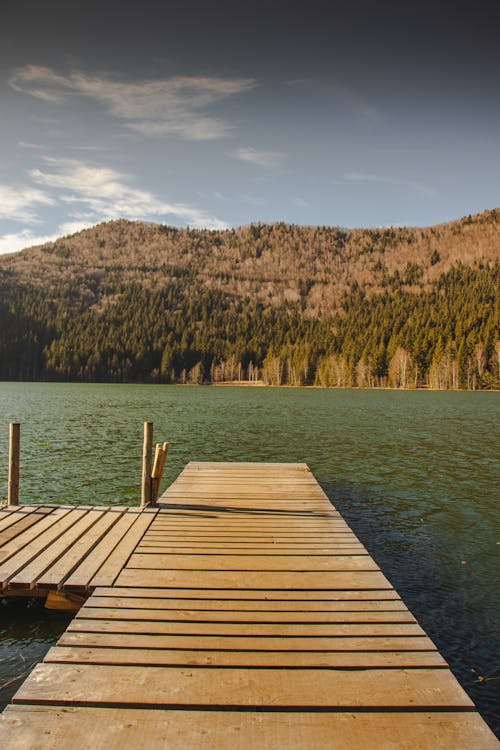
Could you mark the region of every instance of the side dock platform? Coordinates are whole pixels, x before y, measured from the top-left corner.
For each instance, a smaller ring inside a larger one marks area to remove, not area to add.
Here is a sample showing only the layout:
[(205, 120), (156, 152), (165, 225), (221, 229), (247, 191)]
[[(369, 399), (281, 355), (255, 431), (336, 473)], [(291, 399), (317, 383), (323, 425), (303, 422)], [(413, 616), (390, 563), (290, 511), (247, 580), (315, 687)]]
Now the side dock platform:
[(62, 596), (83, 604), (60, 639), (22, 685), (0, 718), (1, 750), (162, 749), (250, 750), (256, 747), (278, 750), (386, 750), (494, 750), (499, 744), (437, 650), (359, 540), (336, 511), (305, 464), (191, 463), (161, 497), (157, 506), (149, 509), (26, 507), (0, 510), (0, 595)]

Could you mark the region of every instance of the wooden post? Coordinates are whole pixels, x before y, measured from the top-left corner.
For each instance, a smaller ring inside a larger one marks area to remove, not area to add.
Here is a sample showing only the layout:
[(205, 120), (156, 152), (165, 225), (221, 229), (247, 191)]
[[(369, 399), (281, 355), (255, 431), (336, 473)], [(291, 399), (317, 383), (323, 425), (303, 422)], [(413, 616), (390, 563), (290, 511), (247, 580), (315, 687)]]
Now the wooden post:
[(10, 423), (9, 428), (9, 453), (8, 476), (8, 488), (7, 501), (8, 505), (19, 505), (19, 479), (20, 457), (20, 423)]
[(156, 444), (155, 457), (153, 466), (151, 479), (152, 491), (151, 500), (152, 504), (156, 503), (158, 499), (159, 491), (169, 445), (167, 441), (162, 444)]
[(157, 443), (155, 447), (155, 454), (152, 468), (151, 477), (151, 504), (154, 504), (156, 502), (158, 491), (158, 474), (162, 451), (161, 443)]
[(169, 446), (169, 442), (164, 442), (162, 446), (162, 451), (160, 457), (159, 467), (158, 474), (158, 491), (162, 477), (167, 456)]
[(151, 503), (151, 474), (152, 454), (153, 432), (153, 422), (144, 422), (144, 429), (143, 455), (142, 472), (142, 480), (141, 503), (141, 507), (148, 507)]

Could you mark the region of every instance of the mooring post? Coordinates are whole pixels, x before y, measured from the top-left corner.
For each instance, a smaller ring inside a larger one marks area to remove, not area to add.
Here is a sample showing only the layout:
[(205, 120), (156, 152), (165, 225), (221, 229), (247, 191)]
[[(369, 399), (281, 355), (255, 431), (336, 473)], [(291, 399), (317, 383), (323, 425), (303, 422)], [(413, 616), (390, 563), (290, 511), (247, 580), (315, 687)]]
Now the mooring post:
[(142, 482), (141, 503), (141, 507), (148, 507), (151, 503), (151, 480), (152, 458), (153, 432), (153, 422), (144, 422), (144, 429), (143, 453), (142, 474)]
[(7, 501), (8, 505), (19, 505), (19, 480), (20, 458), (20, 423), (10, 423), (9, 428), (9, 452), (8, 475), (8, 486)]
[(164, 442), (163, 444), (159, 443), (156, 444), (155, 456), (152, 470), (151, 481), (152, 488), (151, 493), (151, 503), (153, 504), (157, 503), (159, 494), (160, 486), (168, 450), (169, 442)]

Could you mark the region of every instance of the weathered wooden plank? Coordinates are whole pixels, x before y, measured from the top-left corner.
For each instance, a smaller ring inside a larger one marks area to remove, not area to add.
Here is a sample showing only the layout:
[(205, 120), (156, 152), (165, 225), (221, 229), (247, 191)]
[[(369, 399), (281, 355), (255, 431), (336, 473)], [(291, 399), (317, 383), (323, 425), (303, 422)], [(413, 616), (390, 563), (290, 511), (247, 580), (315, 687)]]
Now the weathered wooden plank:
[(227, 472), (209, 471), (201, 473), (185, 474), (180, 475), (163, 493), (167, 496), (178, 489), (191, 488), (195, 490), (204, 488), (207, 484), (224, 487), (236, 485), (248, 489), (249, 481), (254, 482), (257, 488), (262, 485), (280, 488), (295, 485), (315, 490), (321, 495), (322, 490), (309, 475), (301, 472), (295, 473), (282, 473), (258, 472), (253, 473), (249, 470), (235, 472)]
[(137, 518), (137, 514), (127, 511), (119, 518), (110, 530), (92, 551), (92, 555), (86, 557), (63, 584), (63, 588), (78, 590), (87, 589), (91, 580), (114, 550)]
[(402, 708), (473, 708), (472, 702), (448, 669), (325, 670), (217, 668), (194, 667), (187, 669), (178, 668), (107, 666), (44, 663), (37, 665), (32, 673), (19, 689), (12, 700), (14, 704), (22, 703), (86, 705), (106, 705), (174, 707), (193, 706), (258, 707), (262, 709), (318, 707), (327, 708)]
[[(19, 518), (23, 518), (26, 514), (31, 512), (30, 508), (26, 506), (9, 506), (5, 507), (0, 507), (0, 532), (9, 525), (16, 522)], [(16, 517), (12, 518), (14, 513), (16, 513)]]
[(199, 519), (184, 521), (177, 518), (173, 521), (169, 521), (163, 528), (157, 523), (152, 531), (175, 531), (179, 533), (196, 532), (197, 534), (210, 532), (240, 534), (248, 534), (252, 537), (252, 532), (256, 532), (260, 535), (268, 531), (272, 534), (285, 535), (289, 533), (298, 534), (305, 532), (324, 534), (341, 531), (346, 533), (350, 530), (347, 524), (342, 524), (337, 521), (331, 521), (323, 523), (317, 521), (308, 522), (299, 518), (287, 521), (280, 520), (275, 523), (269, 518), (258, 521), (251, 519), (247, 521), (239, 521), (227, 519)]
[(127, 531), (114, 550), (91, 580), (90, 585), (92, 587), (100, 585), (112, 585), (139, 541), (155, 516), (158, 510), (148, 509), (138, 515), (134, 523)]
[(466, 712), (453, 713), (440, 711), (412, 713), (404, 712), (351, 713), (277, 712), (178, 711), (174, 713), (143, 709), (131, 711), (120, 708), (56, 708), (17, 706), (9, 708), (1, 718), (0, 737), (3, 747), (14, 750), (77, 750), (104, 747), (108, 750), (166, 748), (172, 750), (253, 750), (257, 748), (274, 748), (278, 750), (316, 750), (327, 747), (331, 750), (384, 750), (391, 748), (399, 750), (498, 750), (498, 741), (477, 714)]
[(81, 608), (77, 614), (78, 619), (132, 620), (139, 621), (155, 620), (162, 621), (210, 622), (283, 623), (388, 623), (415, 622), (414, 618), (409, 611), (390, 612), (378, 611), (320, 612), (292, 612), (288, 611), (266, 612), (233, 611), (221, 610), (200, 611), (187, 609), (183, 610), (130, 608), (121, 607), (107, 608), (94, 607), (87, 604)]
[(210, 558), (228, 555), (244, 558), (252, 558), (256, 556), (279, 557), (283, 556), (315, 558), (328, 556), (333, 557), (357, 556), (364, 555), (368, 558), (368, 552), (361, 547), (345, 546), (337, 546), (313, 548), (305, 547), (299, 548), (282, 546), (270, 544), (265, 546), (257, 546), (244, 548), (231, 546), (209, 545), (204, 549), (200, 547), (182, 546), (173, 547), (169, 545), (153, 546), (141, 542), (135, 549), (134, 553), (138, 553), (151, 556), (151, 567), (155, 568), (154, 561), (155, 555), (168, 555), (193, 557), (202, 555), (209, 562)]
[(233, 534), (233, 538), (213, 538), (209, 536), (202, 537), (198, 535), (192, 538), (182, 534), (173, 535), (168, 532), (148, 531), (141, 542), (143, 546), (188, 547), (196, 547), (200, 549), (209, 549), (215, 546), (228, 547), (235, 546), (242, 549), (246, 549), (254, 547), (292, 547), (298, 549), (304, 548), (313, 549), (344, 547), (355, 547), (364, 549), (363, 545), (351, 534), (345, 534), (326, 537), (312, 538), (295, 536), (291, 538), (270, 535), (262, 537), (258, 537), (254, 540), (246, 540), (244, 535), (237, 535)]
[(24, 529), (18, 534), (13, 534), (9, 540), (5, 541), (0, 551), (0, 563), (3, 565), (7, 560), (32, 544), (34, 540), (45, 532), (52, 525), (69, 512), (68, 508), (51, 508), (51, 512), (36, 514), (36, 521), (30, 526)]
[(67, 518), (68, 522), (68, 526), (65, 530), (61, 530), (61, 534), (42, 552), (8, 581), (10, 586), (27, 586), (32, 588), (45, 571), (63, 556), (68, 549), (103, 515), (103, 511), (95, 510), (91, 510), (85, 513), (75, 516), (75, 522), (69, 525), (72, 514), (70, 513)]
[(249, 501), (254, 505), (254, 503), (275, 502), (284, 502), (290, 507), (298, 506), (305, 502), (313, 507), (320, 509), (324, 508), (324, 500), (315, 492), (297, 488), (293, 490), (274, 489), (264, 490), (258, 488), (254, 491), (250, 489), (244, 490), (237, 488), (226, 487), (214, 489), (206, 488), (195, 490), (177, 488), (175, 492), (170, 493), (169, 502), (189, 502), (195, 500), (207, 500), (211, 502), (244, 500), (247, 505)]
[(38, 579), (38, 586), (56, 586), (60, 588), (65, 580), (86, 556), (92, 554), (95, 547), (117, 521), (120, 517), (119, 513), (107, 512), (102, 513), (97, 510), (89, 512), (94, 515), (94, 522), (79, 540), (74, 544), (68, 547), (67, 552)]
[(285, 601), (275, 600), (221, 599), (182, 599), (109, 596), (100, 595), (101, 589), (97, 589), (85, 606), (95, 608), (116, 608), (174, 610), (183, 610), (187, 608), (191, 611), (199, 611), (234, 612), (238, 611), (251, 612), (380, 612), (408, 612), (407, 608), (401, 600), (385, 600), (363, 601), (353, 600), (331, 601), (313, 601), (293, 600)]
[(234, 667), (271, 668), (341, 668), (346, 669), (363, 668), (408, 668), (447, 667), (446, 663), (438, 651), (365, 652), (361, 651), (328, 652), (300, 651), (216, 651), (118, 648), (74, 647), (57, 646), (50, 649), (43, 661), (50, 663), (100, 664), (119, 665), (140, 665), (173, 666), (177, 665)]
[(237, 546), (242, 548), (254, 546), (290, 546), (299, 548), (304, 547), (316, 548), (338, 546), (345, 546), (356, 547), (364, 549), (363, 545), (352, 534), (324, 535), (319, 536), (311, 534), (301, 538), (296, 534), (283, 534), (255, 533), (254, 537), (245, 531), (239, 532), (229, 530), (225, 535), (218, 535), (214, 536), (209, 531), (205, 535), (189, 533), (185, 534), (178, 530), (168, 529), (164, 531), (151, 530), (143, 539), (143, 544), (155, 546), (194, 546), (208, 549), (212, 546)]
[(424, 651), (435, 650), (435, 646), (427, 636), (384, 636), (306, 637), (278, 637), (254, 636), (250, 638), (244, 636), (176, 635), (134, 633), (80, 632), (67, 630), (58, 641), (58, 646), (80, 646), (93, 647), (189, 650), (248, 651), (319, 651), (332, 652), (355, 651), (371, 652), (394, 651)]
[[(2, 519), (5, 523), (3, 528), (0, 532), (0, 560), (5, 559), (3, 554), (4, 546), (12, 539), (19, 537), (20, 534), (26, 531), (35, 525), (43, 518), (52, 512), (53, 508), (42, 507), (39, 509), (32, 509), (28, 511), (13, 512), (9, 513), (7, 518)], [(21, 546), (24, 542), (15, 542)], [(32, 538), (35, 534), (32, 533)]]
[[(124, 569), (117, 577), (116, 582), (117, 586), (143, 586), (145, 577), (150, 587), (209, 588), (252, 589), (326, 590), (339, 589), (355, 590), (392, 588), (383, 574), (377, 571), (336, 572), (322, 571), (317, 573), (309, 572), (279, 572), (261, 571), (257, 572), (215, 571), (149, 570), (146, 576), (142, 570)], [(101, 582), (102, 585), (108, 582)]]
[(314, 602), (361, 601), (369, 600), (390, 601), (402, 601), (394, 589), (346, 590), (299, 590), (277, 589), (273, 590), (245, 589), (238, 590), (219, 588), (172, 588), (164, 587), (160, 588), (140, 586), (134, 587), (116, 585), (112, 587), (98, 587), (92, 596), (127, 596), (151, 598), (178, 598), (205, 601), (217, 601), (231, 600), (265, 602), (285, 601)]
[(186, 466), (184, 471), (195, 471), (204, 472), (211, 469), (218, 471), (235, 471), (242, 470), (247, 471), (251, 470), (257, 472), (275, 473), (280, 476), (289, 473), (304, 473), (312, 475), (307, 463), (301, 462), (242, 462), (230, 461), (226, 462), (214, 461), (190, 461)]
[(378, 567), (369, 555), (357, 555), (345, 556), (339, 555), (317, 556), (304, 555), (300, 556), (266, 555), (241, 555), (219, 554), (205, 555), (201, 554), (193, 555), (166, 554), (162, 553), (152, 554), (134, 553), (127, 563), (127, 569), (148, 570), (224, 571), (228, 573), (232, 571), (281, 571), (285, 572), (306, 571), (378, 571)]
[(21, 548), (13, 539), (4, 549), (5, 556), (2, 560), (0, 567), (0, 584), (6, 586), (9, 580), (20, 570), (44, 550), (67, 528), (81, 516), (80, 512), (71, 511), (66, 508), (56, 508), (52, 513), (40, 520), (36, 526), (39, 532), (36, 538)]
[(207, 635), (286, 638), (291, 637), (326, 637), (330, 638), (354, 636), (400, 636), (422, 636), (426, 634), (417, 623), (345, 623), (322, 624), (318, 623), (296, 624), (281, 623), (181, 622), (148, 620), (139, 622), (134, 620), (90, 619), (76, 618), (68, 626), (67, 632), (100, 632), (184, 635), (197, 635), (201, 637)]

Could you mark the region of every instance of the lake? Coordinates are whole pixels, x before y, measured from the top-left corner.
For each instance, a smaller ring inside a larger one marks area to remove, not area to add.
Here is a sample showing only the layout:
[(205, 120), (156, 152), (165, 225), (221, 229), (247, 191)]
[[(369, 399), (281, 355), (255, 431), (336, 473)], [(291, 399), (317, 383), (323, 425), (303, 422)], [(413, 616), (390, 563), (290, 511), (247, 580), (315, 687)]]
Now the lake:
[[(500, 602), (497, 574), (500, 549), (498, 501), (499, 469), (498, 461), (500, 393), (249, 388), (194, 386), (2, 383), (0, 393), (0, 498), (6, 495), (8, 422), (21, 421), (21, 501), (26, 502), (135, 504), (139, 502), (143, 421), (154, 421), (156, 439), (171, 441), (165, 481), (173, 480), (189, 460), (256, 461), (306, 461), (328, 495), (352, 527), (435, 643), (490, 725), (500, 732), (500, 669), (497, 661)], [(44, 612), (37, 603), (4, 602), (0, 607), (0, 704), (5, 704), (31, 668), (65, 628), (68, 618)]]

